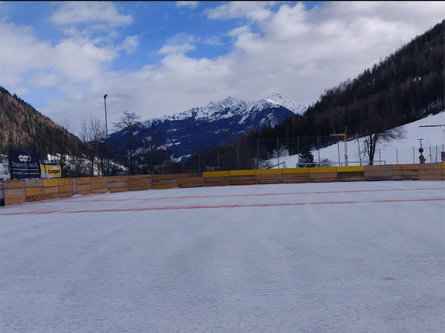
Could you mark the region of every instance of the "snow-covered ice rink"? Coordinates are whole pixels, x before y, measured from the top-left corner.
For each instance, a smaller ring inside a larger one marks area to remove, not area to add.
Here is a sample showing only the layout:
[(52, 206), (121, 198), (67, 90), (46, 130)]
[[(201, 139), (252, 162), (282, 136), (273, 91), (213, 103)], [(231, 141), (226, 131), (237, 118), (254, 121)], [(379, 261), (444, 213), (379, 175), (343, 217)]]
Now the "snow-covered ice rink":
[(445, 181), (386, 181), (378, 182), (288, 184), (159, 190), (83, 196), (0, 207), (0, 332), (7, 332), (391, 332), (445, 332)]

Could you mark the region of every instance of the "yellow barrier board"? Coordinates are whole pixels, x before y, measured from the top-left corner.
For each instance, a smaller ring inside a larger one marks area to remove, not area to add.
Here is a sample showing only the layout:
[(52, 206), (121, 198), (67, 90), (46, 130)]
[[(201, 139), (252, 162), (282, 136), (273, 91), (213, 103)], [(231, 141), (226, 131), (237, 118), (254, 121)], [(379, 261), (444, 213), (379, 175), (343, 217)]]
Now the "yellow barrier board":
[(45, 187), (49, 187), (58, 186), (58, 179), (43, 179), (43, 186)]
[(229, 171), (211, 171), (207, 172), (203, 172), (203, 177), (207, 178), (214, 177), (228, 177), (229, 175)]
[(230, 176), (250, 176), (255, 175), (255, 170), (231, 170), (229, 173)]
[(337, 167), (337, 172), (363, 172), (364, 170), (364, 166), (345, 166), (341, 167)]
[(309, 173), (309, 168), (284, 168), (286, 169), (281, 169), (283, 170), (283, 174), (287, 174), (302, 173)]
[(335, 173), (337, 172), (337, 168), (335, 167), (313, 167), (315, 168), (310, 168), (309, 171), (311, 173)]
[(259, 175), (281, 175), (283, 173), (283, 169), (258, 169), (257, 171), (256, 169), (256, 174)]

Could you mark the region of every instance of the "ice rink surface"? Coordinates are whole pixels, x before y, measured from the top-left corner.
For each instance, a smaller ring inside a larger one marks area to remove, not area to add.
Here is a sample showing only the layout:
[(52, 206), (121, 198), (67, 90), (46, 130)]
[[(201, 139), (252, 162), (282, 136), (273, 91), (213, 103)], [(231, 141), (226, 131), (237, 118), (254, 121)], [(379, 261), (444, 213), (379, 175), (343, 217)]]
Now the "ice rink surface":
[(391, 332), (444, 332), (445, 322), (445, 181), (386, 181), (376, 182), (290, 184), (159, 190), (83, 196), (9, 206), (0, 208), (0, 332), (8, 332)]

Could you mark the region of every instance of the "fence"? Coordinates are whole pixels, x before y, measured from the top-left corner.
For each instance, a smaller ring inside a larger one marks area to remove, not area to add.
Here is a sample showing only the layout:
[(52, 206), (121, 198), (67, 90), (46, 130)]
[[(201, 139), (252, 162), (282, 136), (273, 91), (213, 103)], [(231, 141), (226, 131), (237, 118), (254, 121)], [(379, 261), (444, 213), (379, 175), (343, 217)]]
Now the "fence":
[[(280, 138), (268, 139), (247, 139), (238, 141), (234, 144), (207, 151), (199, 151), (192, 154), (190, 159), (184, 170), (203, 171), (253, 169), (292, 168), (299, 164), (299, 155), (310, 149), (317, 166), (352, 166), (369, 165), (369, 159), (364, 138), (358, 138), (347, 141), (346, 146), (344, 141), (338, 137), (330, 136), (311, 137)], [(419, 143), (408, 140), (400, 143), (400, 147), (394, 148), (388, 148), (383, 144), (377, 143), (373, 163), (378, 165), (393, 164), (414, 164), (419, 163)], [(423, 145), (423, 154), (426, 159), (426, 163), (435, 163), (442, 162), (441, 153), (445, 151), (445, 144), (435, 145), (429, 143)], [(346, 152), (348, 157), (346, 162)]]
[(28, 202), (69, 197), (78, 194), (84, 195), (111, 192), (135, 191), (153, 189), (184, 188), (208, 186), (241, 185), (291, 183), (350, 181), (401, 180), (445, 180), (445, 163), (384, 165), (299, 168), (217, 171), (183, 174), (122, 176), (46, 179), (16, 180), (0, 182), (0, 196), (6, 205), (17, 204)]

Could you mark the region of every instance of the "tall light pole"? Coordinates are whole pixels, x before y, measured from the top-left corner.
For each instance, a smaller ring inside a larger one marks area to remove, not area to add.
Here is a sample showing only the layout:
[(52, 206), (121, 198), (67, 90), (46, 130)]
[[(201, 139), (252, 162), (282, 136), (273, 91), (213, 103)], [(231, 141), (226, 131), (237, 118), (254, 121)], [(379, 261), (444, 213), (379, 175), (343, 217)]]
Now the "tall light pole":
[(107, 158), (107, 171), (106, 173), (108, 177), (109, 175), (109, 153), (108, 136), (107, 121), (107, 117), (106, 102), (107, 94), (105, 94), (104, 97), (105, 116), (106, 134), (106, 140)]

